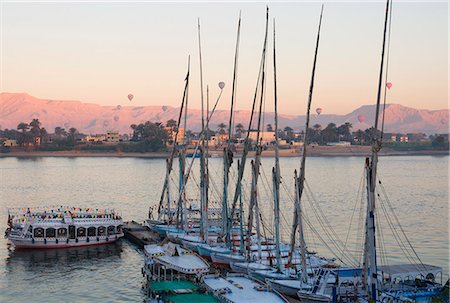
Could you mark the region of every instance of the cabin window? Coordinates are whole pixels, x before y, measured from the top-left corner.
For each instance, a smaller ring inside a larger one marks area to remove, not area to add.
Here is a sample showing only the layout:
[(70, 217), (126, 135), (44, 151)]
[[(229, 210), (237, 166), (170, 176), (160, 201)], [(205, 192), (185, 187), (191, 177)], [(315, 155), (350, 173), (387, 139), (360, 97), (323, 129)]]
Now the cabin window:
[(107, 230), (108, 231), (108, 235), (113, 235), (115, 232), (115, 227), (113, 226), (109, 226)]
[(428, 273), (426, 276), (426, 280), (430, 281), (434, 281), (435, 279), (435, 275), (434, 277), (433, 273)]
[(94, 227), (89, 227), (87, 231), (89, 237), (90, 236), (96, 236), (96, 228)]
[(106, 235), (106, 228), (102, 226), (101, 226), (99, 227), (98, 228), (98, 236), (102, 236)]
[(56, 234), (56, 230), (53, 228), (47, 228), (46, 231), (46, 238), (54, 238)]
[(35, 228), (34, 231), (34, 237), (39, 238), (44, 236), (44, 229), (39, 227), (40, 228)]
[(77, 230), (77, 237), (82, 237), (86, 236), (86, 228), (82, 227), (79, 227)]
[(67, 237), (67, 229), (65, 228), (59, 228), (57, 232), (58, 233), (58, 237)]

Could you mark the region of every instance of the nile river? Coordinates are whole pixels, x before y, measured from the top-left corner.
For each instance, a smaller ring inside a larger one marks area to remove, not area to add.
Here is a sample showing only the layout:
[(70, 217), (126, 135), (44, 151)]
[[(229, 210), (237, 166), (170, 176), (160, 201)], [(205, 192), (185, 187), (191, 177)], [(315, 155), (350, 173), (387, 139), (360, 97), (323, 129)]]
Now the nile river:
[[(59, 205), (68, 205), (99, 208), (112, 207), (122, 213), (125, 220), (143, 221), (147, 216), (149, 207), (158, 203), (165, 172), (165, 161), (161, 159), (121, 158), (82, 158), (44, 157), (40, 158), (0, 158), (0, 231), (4, 232), (7, 220), (7, 208)], [(71, 249), (28, 251), (15, 251), (2, 236), (0, 242), (0, 302), (143, 302), (141, 268), (144, 258), (138, 248), (124, 240), (109, 246)], [(394, 210), (405, 232), (423, 262), (444, 267), (444, 280), (448, 277), (449, 252), (448, 215), (448, 156), (437, 157), (425, 156), (380, 157), (379, 175), (392, 207), (388, 207), (384, 197), (384, 206), (388, 213)], [(326, 256), (342, 257), (342, 252), (330, 251), (326, 248), (331, 242), (324, 235), (326, 246), (312, 229), (323, 235), (316, 213), (320, 213), (327, 226), (332, 228), (344, 244), (348, 253), (358, 259), (361, 227), (358, 221), (365, 206), (359, 190), (364, 170), (364, 159), (359, 157), (308, 158), (306, 176), (309, 189), (305, 195), (305, 214), (309, 220), (305, 231), (308, 248)], [(293, 175), (300, 162), (299, 158), (281, 158), (281, 167), (283, 179), (281, 198), (283, 240), (288, 240), (290, 223), (292, 218)], [(379, 250), (386, 264), (390, 264), (409, 261), (400, 248), (379, 207), (378, 212), (380, 231), (378, 238), (383, 240)], [(269, 233), (272, 227), (271, 168), (274, 159), (264, 158), (259, 190), (263, 219)], [(220, 202), (222, 165), (220, 159), (210, 159), (211, 203)], [(198, 166), (194, 165), (193, 180), (188, 189), (188, 196), (195, 197)], [(178, 175), (174, 173), (172, 191), (174, 195)], [(248, 200), (248, 187), (246, 187), (244, 200)], [(248, 184), (250, 179), (247, 173), (245, 180)], [(236, 173), (233, 167), (232, 176)]]

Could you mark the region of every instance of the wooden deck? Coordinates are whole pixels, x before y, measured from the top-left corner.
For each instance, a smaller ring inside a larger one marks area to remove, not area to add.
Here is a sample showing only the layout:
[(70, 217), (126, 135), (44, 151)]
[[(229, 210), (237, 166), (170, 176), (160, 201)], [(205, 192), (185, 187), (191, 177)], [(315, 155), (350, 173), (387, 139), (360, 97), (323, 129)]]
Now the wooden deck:
[(125, 222), (123, 226), (124, 236), (129, 240), (141, 247), (144, 247), (145, 245), (159, 243), (161, 240), (158, 234), (151, 231), (146, 227), (134, 221), (129, 222)]

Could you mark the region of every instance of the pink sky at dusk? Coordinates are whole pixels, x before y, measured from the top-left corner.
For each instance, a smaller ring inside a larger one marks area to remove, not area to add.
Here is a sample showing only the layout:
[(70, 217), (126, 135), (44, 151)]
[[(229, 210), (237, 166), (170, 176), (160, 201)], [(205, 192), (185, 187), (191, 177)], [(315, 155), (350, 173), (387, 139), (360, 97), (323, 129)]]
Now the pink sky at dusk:
[[(133, 105), (162, 105), (179, 106), (189, 53), (191, 57), (190, 107), (200, 108), (200, 90), (198, 61), (197, 18), (201, 19), (204, 74), (204, 83), (210, 85), (211, 99), (215, 100), (219, 92), (217, 82), (224, 81), (226, 85), (219, 109), (225, 109), (229, 107), (238, 14), (242, 11), (241, 46), (238, 77), (237, 108), (246, 110), (250, 108), (256, 81), (264, 34), (265, 4), (270, 8), (270, 37), (272, 36), (272, 17), (277, 21), (277, 72), (279, 95), (279, 112), (290, 114), (304, 114), (306, 105), (320, 5), (319, 1), (305, 2), (266, 3), (236, 2), (208, 3), (105, 2), (89, 3), (21, 2), (1, 1), (1, 92), (25, 92), (40, 98), (78, 100), (105, 105), (129, 105), (127, 94), (134, 94)], [(344, 114), (361, 105), (375, 103), (385, 5), (383, 1), (368, 2), (326, 2), (318, 61), (314, 101), (313, 107), (322, 107), (325, 113)], [(414, 2), (394, 1), (389, 69), (389, 81), (393, 83), (388, 102), (417, 108), (436, 109), (448, 108), (448, 2)], [(269, 45), (266, 111), (273, 111), (272, 42), (270, 38)]]

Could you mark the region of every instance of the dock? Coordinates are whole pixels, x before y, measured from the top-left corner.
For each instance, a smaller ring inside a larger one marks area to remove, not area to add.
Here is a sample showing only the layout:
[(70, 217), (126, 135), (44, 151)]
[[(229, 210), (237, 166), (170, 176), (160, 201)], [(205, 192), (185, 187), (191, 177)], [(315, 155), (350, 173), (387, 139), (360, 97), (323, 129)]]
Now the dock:
[(130, 221), (128, 222), (124, 222), (123, 228), (124, 236), (129, 240), (137, 245), (142, 248), (146, 245), (159, 243), (161, 240), (158, 234), (153, 232), (147, 227), (135, 221)]

